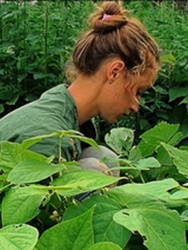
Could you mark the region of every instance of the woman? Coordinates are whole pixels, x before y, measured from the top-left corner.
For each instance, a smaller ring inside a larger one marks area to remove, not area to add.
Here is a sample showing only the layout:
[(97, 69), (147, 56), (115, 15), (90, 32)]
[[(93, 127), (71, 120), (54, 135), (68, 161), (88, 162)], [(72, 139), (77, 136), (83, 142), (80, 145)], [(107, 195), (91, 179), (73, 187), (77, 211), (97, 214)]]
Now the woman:
[[(125, 9), (115, 2), (109, 1), (102, 4), (93, 14), (90, 19), (90, 29), (82, 35), (76, 44), (72, 56), (73, 69), (72, 66), (68, 69), (68, 74), (73, 80), (71, 85), (67, 88), (63, 85), (56, 86), (43, 94), (41, 98), (18, 109), (10, 113), (0, 120), (0, 140), (7, 140), (17, 142), (21, 142), (25, 139), (39, 135), (48, 134), (60, 130), (81, 130), (86, 136), (93, 137), (91, 128), (89, 134), (85, 131), (91, 127), (91, 118), (99, 116), (112, 124), (124, 116), (138, 111), (140, 98), (144, 91), (151, 87), (157, 75), (159, 68), (159, 52), (157, 44), (141, 23), (136, 19), (130, 17)], [(59, 139), (53, 137), (45, 139), (31, 147), (31, 149), (47, 156), (53, 155), (59, 158)], [(67, 160), (79, 160), (82, 149), (79, 141), (74, 141), (68, 138), (63, 138), (62, 143), (62, 155)], [(84, 158), (93, 157), (90, 151), (89, 156), (84, 152)], [(95, 159), (97, 154), (93, 152)], [(101, 154), (100, 158), (105, 154)]]

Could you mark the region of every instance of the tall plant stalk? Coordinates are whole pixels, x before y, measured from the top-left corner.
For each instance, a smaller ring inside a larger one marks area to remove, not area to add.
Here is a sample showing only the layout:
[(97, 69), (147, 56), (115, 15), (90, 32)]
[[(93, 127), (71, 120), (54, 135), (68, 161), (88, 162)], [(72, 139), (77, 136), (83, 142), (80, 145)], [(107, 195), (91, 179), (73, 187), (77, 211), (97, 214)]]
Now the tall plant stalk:
[[(46, 75), (48, 72), (48, 1), (45, 2), (45, 7), (44, 22), (44, 53), (45, 63), (45, 67), (44, 70)], [(45, 77), (45, 86), (47, 83), (47, 77)]]
[[(3, 27), (2, 16), (0, 16), (0, 42), (2, 42), (3, 38)], [(1, 5), (3, 4), (1, 2), (0, 7), (0, 13), (2, 10), (1, 11), (2, 7)]]

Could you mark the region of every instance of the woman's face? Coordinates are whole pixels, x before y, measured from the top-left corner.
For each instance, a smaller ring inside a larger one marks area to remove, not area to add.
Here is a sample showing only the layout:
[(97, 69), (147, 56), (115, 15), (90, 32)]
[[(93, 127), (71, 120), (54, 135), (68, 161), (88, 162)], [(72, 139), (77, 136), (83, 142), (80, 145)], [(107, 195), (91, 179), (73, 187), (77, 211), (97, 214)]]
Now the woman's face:
[(110, 89), (106, 92), (104, 97), (103, 95), (103, 100), (101, 104), (100, 113), (100, 117), (106, 120), (110, 123), (113, 123), (118, 121), (118, 119), (122, 118), (122, 117), (138, 111), (139, 109), (139, 104), (141, 96), (145, 91), (151, 87), (154, 80), (156, 76), (156, 72), (154, 75), (154, 72), (150, 72), (142, 76), (134, 76), (131, 81), (123, 74), (118, 77), (117, 81), (112, 84)]

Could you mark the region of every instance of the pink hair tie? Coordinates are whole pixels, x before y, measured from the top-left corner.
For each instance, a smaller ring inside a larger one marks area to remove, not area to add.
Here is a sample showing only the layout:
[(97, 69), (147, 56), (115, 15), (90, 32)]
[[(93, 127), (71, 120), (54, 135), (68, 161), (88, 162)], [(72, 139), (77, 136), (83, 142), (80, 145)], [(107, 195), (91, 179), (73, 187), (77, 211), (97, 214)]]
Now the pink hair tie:
[(102, 18), (102, 21), (104, 21), (110, 18), (112, 15), (104, 14)]

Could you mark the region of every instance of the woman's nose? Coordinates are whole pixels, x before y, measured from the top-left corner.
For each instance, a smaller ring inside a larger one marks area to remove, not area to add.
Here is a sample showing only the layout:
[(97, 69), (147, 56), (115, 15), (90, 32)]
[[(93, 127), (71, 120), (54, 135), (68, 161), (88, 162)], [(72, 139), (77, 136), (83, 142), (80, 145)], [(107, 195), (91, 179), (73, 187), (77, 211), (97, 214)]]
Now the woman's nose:
[(139, 108), (139, 103), (137, 102), (135, 102), (131, 105), (130, 109), (131, 113), (135, 113), (138, 112)]

